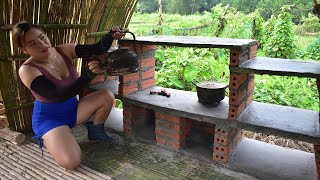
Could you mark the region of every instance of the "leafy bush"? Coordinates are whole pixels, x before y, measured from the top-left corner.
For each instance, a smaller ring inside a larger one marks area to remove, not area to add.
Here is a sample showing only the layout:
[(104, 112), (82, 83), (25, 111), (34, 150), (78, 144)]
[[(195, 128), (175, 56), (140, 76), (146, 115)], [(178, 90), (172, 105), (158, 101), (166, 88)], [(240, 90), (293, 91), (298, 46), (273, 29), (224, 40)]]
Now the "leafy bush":
[[(226, 61), (226, 54), (221, 52), (214, 49), (192, 48), (159, 48), (156, 53), (157, 65), (156, 63), (157, 74), (156, 72), (157, 85), (165, 87), (194, 91), (195, 87), (192, 83), (193, 80), (199, 81), (208, 80), (215, 80), (224, 82), (228, 82), (229, 69), (228, 66), (228, 61)], [(214, 58), (219, 57), (221, 58)]]
[(292, 24), (291, 17), (290, 13), (288, 13), (289, 8), (288, 6), (284, 6), (277, 19), (273, 29), (271, 34), (270, 39), (269, 37), (265, 46), (264, 47), (265, 52), (266, 50), (266, 55), (269, 57), (282, 58), (293, 59), (296, 50), (296, 46), (294, 40), (293, 26)]
[(317, 87), (315, 79), (305, 78), (292, 77), (282, 76), (256, 75), (255, 81), (255, 85), (254, 98), (257, 101), (276, 104), (288, 106), (292, 106), (304, 109), (311, 109), (319, 112), (319, 104), (318, 96)]
[(309, 46), (308, 47), (305, 54), (305, 58), (308, 59), (320, 61), (320, 36), (314, 43)]
[(264, 45), (266, 40), (264, 35), (265, 33), (264, 26), (263, 28), (264, 21), (259, 12), (260, 11), (255, 11), (253, 14), (253, 29), (252, 27), (253, 34), (252, 39), (254, 39), (258, 40), (259, 44), (260, 49), (263, 45)]

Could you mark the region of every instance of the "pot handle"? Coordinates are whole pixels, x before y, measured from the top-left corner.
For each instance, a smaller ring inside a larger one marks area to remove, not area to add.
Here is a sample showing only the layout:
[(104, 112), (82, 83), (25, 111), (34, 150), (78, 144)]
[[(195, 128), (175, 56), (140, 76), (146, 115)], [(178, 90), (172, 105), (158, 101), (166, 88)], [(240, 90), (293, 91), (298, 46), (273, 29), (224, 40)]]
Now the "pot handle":
[(195, 80), (192, 80), (192, 85), (193, 83), (196, 87), (199, 82), (200, 81)]

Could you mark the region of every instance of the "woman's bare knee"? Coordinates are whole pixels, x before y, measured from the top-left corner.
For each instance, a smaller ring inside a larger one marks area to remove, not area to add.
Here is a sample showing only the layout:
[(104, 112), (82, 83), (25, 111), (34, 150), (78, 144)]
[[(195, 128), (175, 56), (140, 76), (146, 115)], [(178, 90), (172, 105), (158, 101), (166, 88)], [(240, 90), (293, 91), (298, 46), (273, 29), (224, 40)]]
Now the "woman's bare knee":
[(103, 89), (105, 90), (101, 90), (101, 92), (103, 95), (105, 99), (105, 100), (110, 101), (112, 101), (112, 103), (115, 98), (114, 94), (109, 90), (107, 89)]
[(74, 154), (66, 155), (65, 154), (61, 156), (57, 162), (60, 166), (68, 170), (73, 170), (77, 168), (80, 164), (81, 160), (81, 155), (77, 153)]

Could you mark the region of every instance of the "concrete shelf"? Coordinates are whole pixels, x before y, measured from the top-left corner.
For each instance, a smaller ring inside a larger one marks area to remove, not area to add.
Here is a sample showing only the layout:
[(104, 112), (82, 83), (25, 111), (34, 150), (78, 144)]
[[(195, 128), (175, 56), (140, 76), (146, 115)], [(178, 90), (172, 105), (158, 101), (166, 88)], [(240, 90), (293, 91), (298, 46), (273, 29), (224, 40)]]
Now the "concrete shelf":
[[(258, 44), (258, 41), (249, 39), (242, 39), (220, 38), (206, 37), (178, 36), (142, 36), (136, 38), (136, 43), (139, 44), (157, 45), (166, 46), (188, 47), (209, 48), (220, 48), (239, 49)], [(120, 40), (120, 42), (128, 42), (132, 43), (133, 41), (134, 40), (126, 39), (122, 39), (124, 40)]]
[(230, 67), (230, 71), (233, 72), (247, 73), (264, 74), (284, 76), (294, 76), (301, 77), (320, 78), (320, 62), (314, 61), (298, 60), (284, 59), (264, 57), (257, 57), (252, 59), (245, 62), (238, 67)]
[(177, 116), (185, 117), (199, 121), (230, 126), (262, 133), (284, 137), (291, 139), (303, 141), (316, 144), (320, 144), (319, 119), (319, 112), (291, 107), (262, 103), (253, 101), (241, 114), (237, 121), (228, 121), (229, 99), (227, 96), (217, 107), (209, 107), (199, 103), (196, 92), (185, 91), (172, 89), (164, 89), (171, 94), (170, 98), (158, 95), (149, 95), (150, 90), (159, 91), (164, 88), (158, 87), (148, 89), (130, 94), (122, 97), (121, 100), (139, 106), (161, 112)]
[(296, 140), (303, 141), (315, 144), (320, 144), (319, 121), (319, 112), (309, 110), (305, 110), (297, 108), (263, 103), (253, 101), (242, 113), (236, 122), (238, 127), (245, 129), (263, 133), (268, 134), (285, 137)]

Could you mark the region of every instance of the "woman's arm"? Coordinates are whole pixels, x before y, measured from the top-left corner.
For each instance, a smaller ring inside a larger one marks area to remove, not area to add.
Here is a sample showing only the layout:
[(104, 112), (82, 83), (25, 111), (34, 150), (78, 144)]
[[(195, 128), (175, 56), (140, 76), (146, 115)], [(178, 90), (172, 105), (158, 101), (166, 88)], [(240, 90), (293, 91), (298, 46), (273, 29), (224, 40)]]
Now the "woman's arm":
[(75, 81), (71, 84), (67, 86), (58, 88), (49, 80), (48, 80), (45, 76), (41, 75), (37, 77), (31, 82), (31, 89), (43, 97), (44, 97), (55, 102), (60, 102), (65, 100), (78, 94), (82, 88), (86, 87), (90, 81), (90, 79), (84, 77), (80, 77)]
[(72, 59), (79, 58), (88, 58), (92, 56), (93, 55), (100, 55), (109, 50), (114, 39), (118, 39), (122, 38), (125, 34), (119, 27), (116, 26), (111, 29), (109, 33), (105, 34), (101, 39), (100, 41), (94, 44), (86, 44), (84, 45), (71, 43), (69, 44), (64, 44), (59, 46), (66, 54), (70, 55), (71, 60)]

